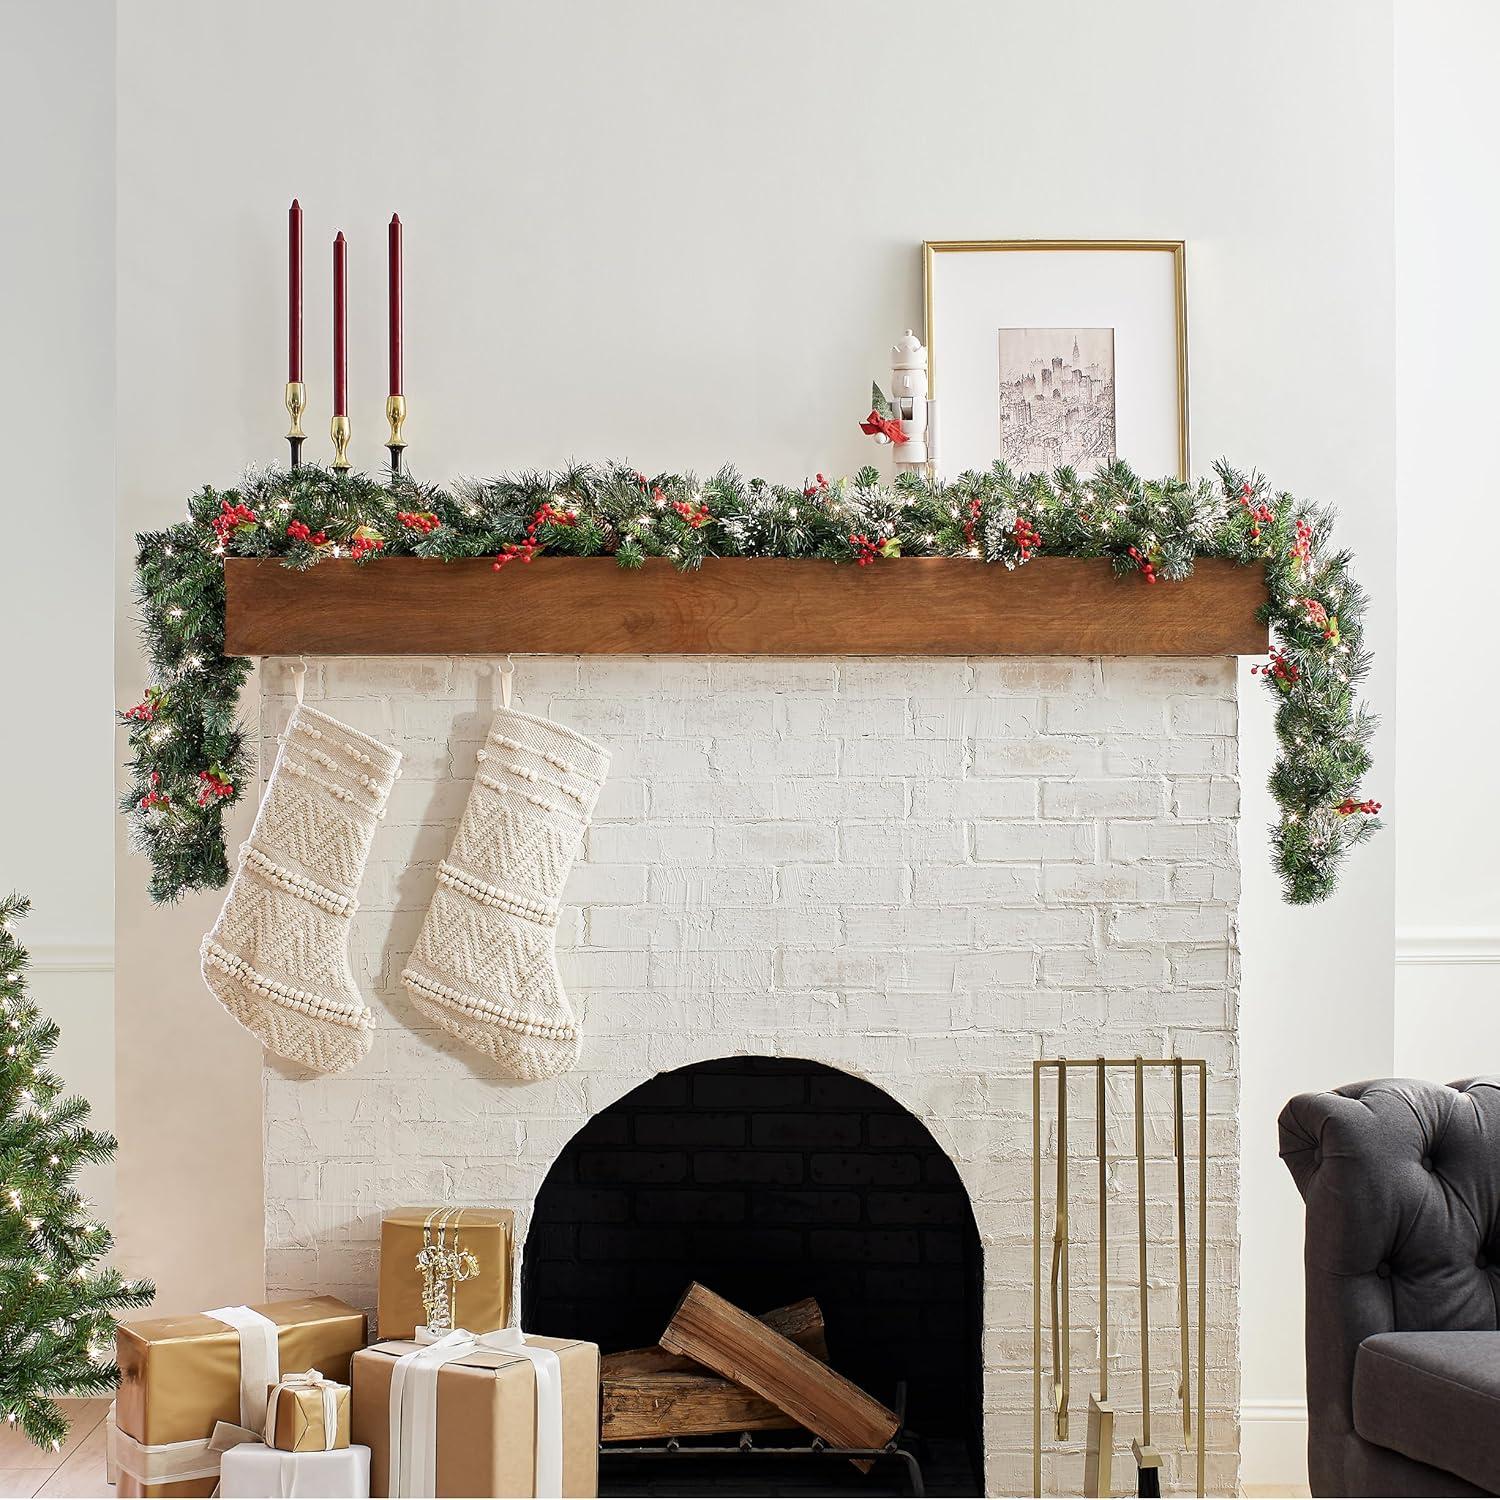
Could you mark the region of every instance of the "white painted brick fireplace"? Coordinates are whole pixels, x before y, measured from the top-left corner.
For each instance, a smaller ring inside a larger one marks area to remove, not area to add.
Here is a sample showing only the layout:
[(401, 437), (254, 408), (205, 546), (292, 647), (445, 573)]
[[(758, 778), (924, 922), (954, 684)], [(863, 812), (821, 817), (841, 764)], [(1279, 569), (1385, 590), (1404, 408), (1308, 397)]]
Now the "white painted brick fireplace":
[[(350, 958), (381, 1023), (371, 1056), (348, 1076), (307, 1079), (268, 1062), (264, 1096), (268, 1285), (275, 1294), (316, 1288), (373, 1306), (381, 1211), (396, 1204), (445, 1201), (513, 1206), (524, 1229), (546, 1172), (584, 1122), (657, 1073), (736, 1054), (812, 1060), (872, 1082), (925, 1124), (968, 1188), (984, 1256), (982, 1341), (985, 1483), (992, 1494), (1030, 1489), (1031, 1317), (1031, 1063), (1034, 1057), (1181, 1053), (1210, 1060), (1209, 1493), (1235, 1493), (1238, 1459), (1236, 908), (1238, 897), (1235, 673), (1231, 659), (551, 657), (518, 660), (516, 706), (559, 719), (610, 745), (614, 763), (559, 921), (560, 969), (587, 1034), (579, 1067), (557, 1080), (522, 1087), (492, 1076), (486, 1060), (420, 1023), (398, 979), (466, 796), (496, 694), (491, 664), (467, 658), (330, 659), (308, 672), (308, 702), (402, 749), (406, 765), (375, 843)], [(1134, 1166), (1121, 1162), (1112, 1173), (1115, 1395), (1123, 1440), (1135, 1433)], [(1080, 1485), (1081, 1403), (1094, 1379), (1091, 1213), (1080, 1210), (1074, 1254), (1074, 1440), (1047, 1466), (1049, 1488)], [(1155, 1290), (1158, 1430), (1173, 1483), (1173, 1263), (1164, 1244)], [(1160, 1111), (1152, 1119), (1153, 1233), (1170, 1236), (1171, 1131)], [(268, 661), (260, 673), (264, 766), (291, 706), (286, 662)], [(1092, 1088), (1079, 1088), (1074, 1150), (1092, 1150)], [(1129, 1150), (1128, 1098), (1119, 1096), (1114, 1141)]]

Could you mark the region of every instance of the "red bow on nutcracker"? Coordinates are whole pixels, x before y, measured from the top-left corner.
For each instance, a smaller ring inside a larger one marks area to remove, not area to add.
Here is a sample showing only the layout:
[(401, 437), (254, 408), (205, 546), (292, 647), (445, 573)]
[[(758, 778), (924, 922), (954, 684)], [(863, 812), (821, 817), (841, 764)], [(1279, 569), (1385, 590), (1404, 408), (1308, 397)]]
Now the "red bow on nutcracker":
[[(876, 438), (877, 442), (902, 444), (908, 440), (900, 421), (888, 415), (890, 409), (877, 385), (873, 390), (877, 400), (868, 417), (859, 424), (861, 431)], [(881, 406), (885, 406), (885, 415), (881, 411)]]
[(868, 417), (859, 424), (862, 432), (874, 438), (879, 444), (894, 444), (896, 473), (928, 473), (937, 462), (936, 439), (936, 402), (928, 397), (927, 352), (910, 329), (892, 348), (892, 390), (889, 400), (877, 383), (872, 385), (872, 408)]

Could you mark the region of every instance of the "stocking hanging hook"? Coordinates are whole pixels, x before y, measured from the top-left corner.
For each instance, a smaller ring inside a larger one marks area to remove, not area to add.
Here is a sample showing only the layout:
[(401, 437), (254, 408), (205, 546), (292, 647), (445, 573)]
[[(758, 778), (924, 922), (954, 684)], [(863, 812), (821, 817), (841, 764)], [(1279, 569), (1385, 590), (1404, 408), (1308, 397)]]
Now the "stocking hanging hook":
[(304, 702), (305, 679), (307, 671), (307, 658), (303, 654), (291, 667), (296, 701), (299, 706)]

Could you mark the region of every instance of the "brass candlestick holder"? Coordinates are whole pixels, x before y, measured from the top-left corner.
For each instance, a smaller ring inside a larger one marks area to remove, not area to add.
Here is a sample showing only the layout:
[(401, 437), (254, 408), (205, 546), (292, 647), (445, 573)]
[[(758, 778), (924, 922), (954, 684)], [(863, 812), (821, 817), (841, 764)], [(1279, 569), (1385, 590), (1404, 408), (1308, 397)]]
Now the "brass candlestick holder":
[(399, 393), (388, 396), (385, 410), (390, 430), (386, 445), (390, 454), (390, 467), (393, 480), (402, 477), (403, 450), (406, 445), (402, 436), (402, 431), (407, 413), (405, 396)]
[(348, 456), (348, 450), (352, 435), (350, 419), (345, 414), (335, 414), (331, 420), (331, 435), (335, 451), (335, 456), (332, 467), (336, 471), (345, 472), (352, 468)]
[[(1151, 1316), (1147, 1272), (1146, 1101), (1148, 1081), (1167, 1069), (1171, 1086), (1173, 1193), (1175, 1216), (1177, 1353), (1181, 1363), (1178, 1384), (1185, 1447), (1196, 1448), (1196, 1494), (1203, 1496), (1206, 1482), (1207, 1228), (1207, 1062), (1201, 1058), (1044, 1058), (1033, 1063), (1033, 1494), (1043, 1493), (1044, 1409), (1051, 1405), (1054, 1436), (1066, 1442), (1070, 1382), (1068, 1112), (1068, 1074), (1082, 1072), (1094, 1081), (1099, 1293), (1098, 1389), (1090, 1394), (1085, 1463), (1085, 1495), (1109, 1496), (1117, 1412), (1110, 1400), (1108, 1360), (1109, 1315), (1106, 1109), (1109, 1073), (1129, 1075), (1134, 1092), (1133, 1149), (1124, 1154), (1134, 1168), (1138, 1315), (1140, 1324), (1141, 1434), (1130, 1443), (1138, 1472), (1138, 1495), (1160, 1495), (1161, 1449), (1153, 1444), (1151, 1417)], [(1056, 1161), (1050, 1278), (1043, 1262), (1045, 1077), (1056, 1069)], [(1190, 1228), (1186, 1123), (1188, 1079), (1196, 1081), (1196, 1350), (1190, 1335)], [(1050, 1280), (1052, 1361), (1051, 1402), (1044, 1401), (1044, 1289)]]
[(290, 419), (290, 427), (286, 435), (290, 449), (290, 464), (293, 469), (300, 467), (302, 445), (306, 436), (301, 425), (301, 419), (307, 408), (306, 387), (301, 381), (291, 381), (286, 384), (284, 400)]

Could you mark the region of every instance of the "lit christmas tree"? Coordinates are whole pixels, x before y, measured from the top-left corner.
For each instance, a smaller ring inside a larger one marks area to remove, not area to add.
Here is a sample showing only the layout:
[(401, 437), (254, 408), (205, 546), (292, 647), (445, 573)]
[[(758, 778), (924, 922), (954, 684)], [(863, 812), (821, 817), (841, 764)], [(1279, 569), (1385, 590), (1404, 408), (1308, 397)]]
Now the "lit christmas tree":
[(30, 909), (25, 897), (0, 898), (0, 1417), (19, 1426), (39, 1448), (60, 1448), (69, 1424), (53, 1397), (101, 1395), (112, 1390), (118, 1378), (112, 1345), (117, 1310), (149, 1304), (155, 1292), (149, 1283), (124, 1281), (115, 1270), (94, 1267), (113, 1245), (110, 1231), (95, 1220), (73, 1181), (80, 1163), (109, 1161), (117, 1144), (111, 1135), (88, 1127), (89, 1103), (80, 1096), (64, 1096), (62, 1080), (46, 1066), (60, 1033), (56, 1023), (42, 1016), (25, 992), (26, 953), (9, 928)]

